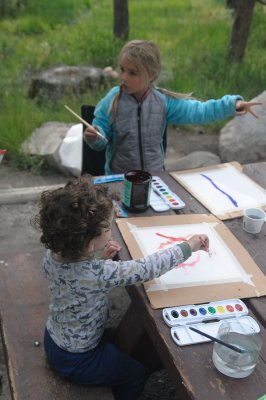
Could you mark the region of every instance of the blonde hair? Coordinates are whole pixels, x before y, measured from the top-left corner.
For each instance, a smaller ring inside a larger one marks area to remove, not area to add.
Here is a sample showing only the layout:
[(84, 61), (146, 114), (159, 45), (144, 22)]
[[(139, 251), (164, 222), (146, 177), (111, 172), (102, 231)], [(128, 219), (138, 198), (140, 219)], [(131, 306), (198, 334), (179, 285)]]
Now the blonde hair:
[[(160, 51), (156, 44), (152, 41), (144, 40), (132, 40), (127, 42), (121, 50), (119, 56), (119, 61), (122, 57), (126, 57), (127, 60), (138, 68), (144, 75), (146, 79), (148, 87), (155, 87), (154, 83), (159, 76), (162, 68)], [(191, 94), (184, 94), (167, 90), (167, 89), (156, 87), (157, 90), (166, 95), (175, 98), (191, 98)], [(114, 98), (110, 106), (110, 114), (114, 120), (118, 103), (121, 95), (121, 91), (114, 97)]]

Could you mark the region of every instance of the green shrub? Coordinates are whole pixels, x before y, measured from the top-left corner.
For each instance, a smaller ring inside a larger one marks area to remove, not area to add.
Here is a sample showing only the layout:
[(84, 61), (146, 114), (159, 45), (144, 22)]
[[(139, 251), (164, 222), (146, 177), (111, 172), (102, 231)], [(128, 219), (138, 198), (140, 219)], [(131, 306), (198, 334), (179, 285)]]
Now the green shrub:
[(39, 17), (33, 16), (27, 16), (17, 19), (17, 20), (15, 24), (15, 29), (14, 33), (19, 34), (24, 34), (31, 35), (42, 34), (49, 31), (49, 25), (45, 22)]
[(19, 11), (22, 7), (23, 5), (23, 1), (21, 0), (0, 0), (0, 19), (2, 19), (8, 17), (14, 17)]
[(10, 161), (10, 165), (16, 169), (18, 169), (21, 171), (29, 171), (33, 174), (36, 175), (48, 175), (54, 172), (55, 172), (59, 173), (46, 162), (45, 158), (36, 155), (30, 156), (27, 155), (21, 152), (17, 152), (16, 157), (11, 158)]

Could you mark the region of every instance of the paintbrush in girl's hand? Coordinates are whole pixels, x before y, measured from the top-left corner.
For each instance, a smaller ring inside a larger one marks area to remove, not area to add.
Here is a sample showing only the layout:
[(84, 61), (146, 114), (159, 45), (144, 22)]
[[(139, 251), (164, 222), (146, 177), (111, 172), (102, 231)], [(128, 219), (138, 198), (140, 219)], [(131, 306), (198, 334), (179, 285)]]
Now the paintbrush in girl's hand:
[[(96, 129), (91, 126), (93, 125), (91, 125), (85, 120), (77, 114), (70, 108), (66, 105), (65, 104), (65, 108), (70, 112), (77, 118), (85, 125), (90, 128), (94, 129)], [(98, 131), (96, 131), (97, 135), (101, 138), (107, 142), (109, 141)]]
[(195, 332), (201, 335), (206, 337), (211, 340), (220, 344), (226, 347), (230, 348), (230, 349), (239, 353), (244, 353), (248, 352), (248, 351), (242, 348), (240, 348), (234, 345), (224, 342), (221, 340), (206, 333), (199, 330), (195, 328), (190, 326), (189, 329), (190, 329)]

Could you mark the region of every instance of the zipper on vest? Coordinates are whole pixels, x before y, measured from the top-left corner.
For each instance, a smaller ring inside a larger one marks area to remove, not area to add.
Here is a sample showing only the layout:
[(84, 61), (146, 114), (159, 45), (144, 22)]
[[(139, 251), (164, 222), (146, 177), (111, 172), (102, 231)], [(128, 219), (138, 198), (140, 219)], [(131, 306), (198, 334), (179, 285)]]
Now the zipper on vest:
[(138, 135), (139, 151), (140, 155), (141, 169), (144, 170), (144, 162), (143, 158), (142, 143), (141, 126), (141, 103), (138, 103), (137, 115), (138, 127)]

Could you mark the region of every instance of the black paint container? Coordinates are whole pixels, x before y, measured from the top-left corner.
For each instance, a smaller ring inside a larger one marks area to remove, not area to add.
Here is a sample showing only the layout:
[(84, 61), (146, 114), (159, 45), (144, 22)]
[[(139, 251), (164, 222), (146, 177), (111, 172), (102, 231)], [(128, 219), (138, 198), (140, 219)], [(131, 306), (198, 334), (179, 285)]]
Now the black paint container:
[(152, 175), (146, 171), (140, 170), (130, 170), (125, 173), (124, 186), (123, 200), (122, 201), (125, 208), (132, 212), (142, 212), (146, 210), (149, 206), (150, 202), (150, 198)]

